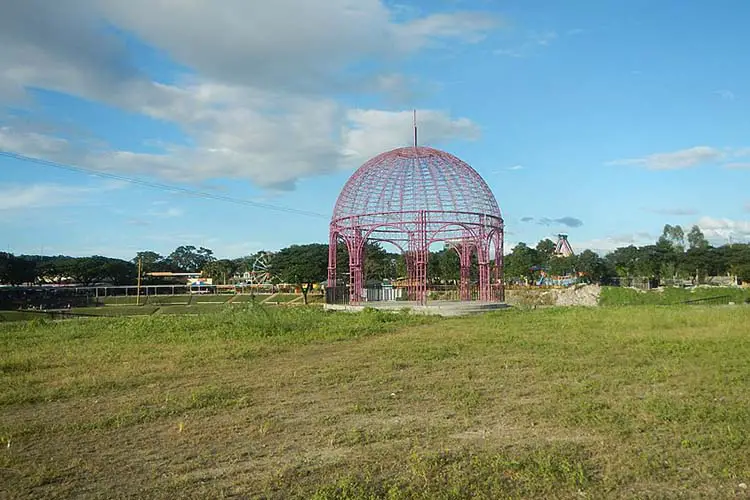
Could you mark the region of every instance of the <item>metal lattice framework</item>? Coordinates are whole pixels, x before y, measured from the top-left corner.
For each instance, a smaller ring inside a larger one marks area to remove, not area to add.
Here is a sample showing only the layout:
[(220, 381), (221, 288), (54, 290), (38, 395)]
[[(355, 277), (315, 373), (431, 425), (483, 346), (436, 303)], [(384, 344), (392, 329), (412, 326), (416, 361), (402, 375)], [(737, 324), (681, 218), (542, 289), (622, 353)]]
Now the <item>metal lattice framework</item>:
[(367, 241), (391, 243), (404, 254), (407, 267), (408, 299), (425, 303), (427, 294), (427, 265), (430, 245), (444, 241), (457, 251), (460, 257), (460, 296), (462, 300), (470, 300), (470, 271), (472, 255), (476, 254), (479, 273), (479, 301), (505, 300), (502, 278), (504, 225), (498, 204), (488, 185), (472, 167), (451, 154), (431, 148), (414, 146), (396, 149), (376, 156), (360, 167), (348, 180), (337, 200), (330, 225), (328, 285), (336, 287), (336, 248), (340, 240), (346, 245), (349, 256), (349, 299), (353, 304), (363, 301), (363, 253)]

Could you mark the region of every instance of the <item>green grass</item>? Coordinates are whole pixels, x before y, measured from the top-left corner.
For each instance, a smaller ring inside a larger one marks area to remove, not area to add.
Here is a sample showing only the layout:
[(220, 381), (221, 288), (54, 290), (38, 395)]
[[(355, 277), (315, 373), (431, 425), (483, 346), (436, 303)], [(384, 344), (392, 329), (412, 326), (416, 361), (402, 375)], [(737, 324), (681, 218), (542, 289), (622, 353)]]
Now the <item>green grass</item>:
[(240, 294), (236, 296), (232, 302), (236, 304), (242, 303), (255, 302), (261, 302), (265, 299), (273, 295), (269, 293), (267, 294)]
[[(225, 303), (234, 296), (227, 294), (207, 294), (203, 295), (193, 294), (182, 294), (180, 295), (160, 295), (142, 296), (140, 300), (141, 305), (146, 304), (158, 306), (159, 305), (171, 305), (180, 304), (184, 305), (208, 302)], [(100, 297), (96, 300), (103, 305), (136, 305), (136, 296), (118, 296), (116, 297)]]
[(308, 294), (308, 303), (311, 304), (324, 304), (325, 302), (325, 295), (317, 293), (312, 293)]
[(213, 303), (197, 303), (199, 304), (183, 305), (173, 305), (163, 306), (158, 309), (157, 314), (169, 314), (173, 315), (192, 314), (208, 314), (220, 312), (229, 307), (228, 305), (221, 303), (217, 304)]
[(47, 317), (43, 312), (42, 314), (33, 312), (21, 311), (0, 311), (0, 322), (19, 321), (25, 321), (38, 319)]
[(192, 296), (190, 295), (153, 295), (147, 297), (146, 303), (150, 305), (158, 306), (165, 305), (186, 305), (190, 303)]
[(278, 293), (270, 297), (269, 302), (274, 303), (283, 303), (290, 302), (296, 299), (301, 299), (302, 295), (300, 294), (293, 294)]
[(447, 319), (370, 311), (359, 314), (334, 314), (320, 308), (226, 307), (212, 314), (0, 323), (0, 496), (15, 498), (83, 497), (210, 498), (229, 496), (257, 498), (736, 498), (748, 494), (739, 483), (750, 484), (750, 368), (749, 307), (651, 306), (566, 309), (510, 310), (474, 317)]
[(159, 306), (146, 305), (136, 306), (135, 305), (129, 306), (122, 305), (124, 306), (103, 306), (97, 307), (75, 308), (71, 309), (71, 313), (87, 316), (104, 316), (108, 317), (142, 315), (148, 315), (152, 314), (159, 309)]
[(233, 297), (233, 295), (223, 294), (211, 294), (209, 295), (193, 295), (190, 302), (191, 304), (208, 303), (225, 303)]
[[(137, 296), (109, 296), (107, 297), (97, 297), (97, 302), (103, 305), (136, 305), (137, 300)], [(143, 305), (146, 301), (146, 297), (141, 297), (140, 302)]]
[(635, 305), (671, 305), (703, 299), (715, 299), (716, 304), (725, 304), (732, 302), (739, 304), (750, 302), (750, 289), (722, 287), (700, 287), (688, 289), (669, 287), (661, 289), (642, 291), (630, 288), (612, 287), (603, 287), (601, 293), (599, 304), (604, 306)]

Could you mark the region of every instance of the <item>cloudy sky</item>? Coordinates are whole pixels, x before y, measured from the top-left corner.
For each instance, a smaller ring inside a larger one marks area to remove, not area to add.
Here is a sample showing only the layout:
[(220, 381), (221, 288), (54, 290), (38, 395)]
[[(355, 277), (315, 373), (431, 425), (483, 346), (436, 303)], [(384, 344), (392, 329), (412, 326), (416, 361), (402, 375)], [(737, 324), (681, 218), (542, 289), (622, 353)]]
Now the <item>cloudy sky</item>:
[[(575, 247), (602, 250), (654, 241), (665, 224), (699, 225), (717, 243), (750, 239), (750, 75), (747, 62), (749, 2), (732, 0), (714, 3), (685, 0), (575, 1), (391, 0), (66, 0), (0, 0), (0, 229), (2, 250), (17, 253), (131, 256), (144, 249), (167, 253), (180, 244), (203, 245), (228, 258), (302, 242), (327, 241), (327, 223), (340, 188), (356, 167), (378, 152), (410, 144), (411, 108), (419, 109), (420, 143), (448, 150), (473, 166), (492, 187), (506, 220), (509, 243), (530, 242), (565, 231)], [(104, 172), (108, 179), (19, 159), (18, 155)], [(171, 190), (124, 182), (120, 176), (184, 189)], [(293, 208), (313, 215), (265, 209), (252, 203)], [(251, 202), (237, 205), (216, 199), (229, 197)], [(189, 190), (208, 193), (215, 198), (192, 196)]]

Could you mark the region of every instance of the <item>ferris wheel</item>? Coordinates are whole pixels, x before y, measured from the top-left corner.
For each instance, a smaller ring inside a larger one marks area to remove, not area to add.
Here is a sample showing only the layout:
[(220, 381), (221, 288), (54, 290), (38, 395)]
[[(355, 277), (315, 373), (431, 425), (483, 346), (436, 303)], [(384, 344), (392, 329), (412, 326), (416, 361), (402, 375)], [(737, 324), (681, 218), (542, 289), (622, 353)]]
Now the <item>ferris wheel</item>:
[(270, 259), (271, 255), (267, 252), (259, 252), (256, 257), (253, 263), (248, 282), (253, 285), (270, 285), (272, 281), (273, 277), (270, 266)]

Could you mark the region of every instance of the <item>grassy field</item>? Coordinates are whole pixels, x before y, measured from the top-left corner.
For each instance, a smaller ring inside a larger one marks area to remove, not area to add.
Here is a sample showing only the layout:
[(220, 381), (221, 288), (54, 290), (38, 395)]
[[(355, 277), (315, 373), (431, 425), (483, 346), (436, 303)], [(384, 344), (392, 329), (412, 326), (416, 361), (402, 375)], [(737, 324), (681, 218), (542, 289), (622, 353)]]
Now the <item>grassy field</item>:
[(443, 319), (368, 311), (357, 315), (327, 313), (317, 308), (224, 308), (220, 313), (182, 317), (160, 316), (0, 323), (0, 497), (27, 498), (76, 497), (201, 498), (238, 497), (291, 498), (746, 498), (750, 481), (750, 307), (646, 306), (587, 309), (510, 310), (469, 318)]
[(25, 321), (37, 319), (44, 316), (44, 314), (40, 314), (32, 311), (10, 311), (0, 310), (0, 322), (11, 321)]
[(302, 296), (297, 294), (285, 293), (278, 293), (271, 296), (266, 302), (273, 303), (284, 303), (293, 301), (301, 298)]
[(709, 305), (712, 301), (717, 304), (733, 302), (739, 304), (750, 302), (750, 289), (745, 289), (730, 287), (701, 287), (688, 289), (671, 287), (646, 291), (642, 291), (630, 288), (610, 287), (602, 287), (599, 304), (604, 306), (617, 305), (672, 305), (690, 302), (704, 302)]

